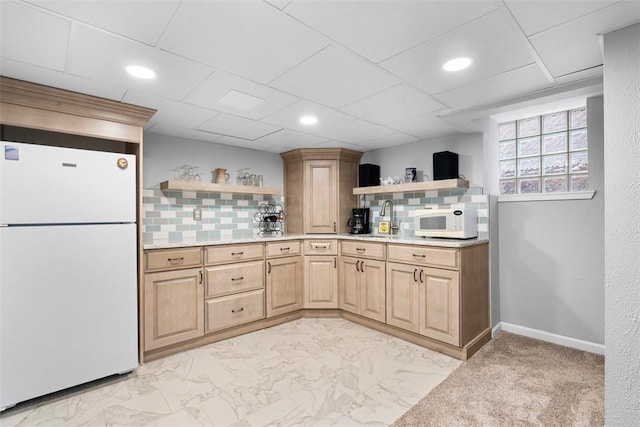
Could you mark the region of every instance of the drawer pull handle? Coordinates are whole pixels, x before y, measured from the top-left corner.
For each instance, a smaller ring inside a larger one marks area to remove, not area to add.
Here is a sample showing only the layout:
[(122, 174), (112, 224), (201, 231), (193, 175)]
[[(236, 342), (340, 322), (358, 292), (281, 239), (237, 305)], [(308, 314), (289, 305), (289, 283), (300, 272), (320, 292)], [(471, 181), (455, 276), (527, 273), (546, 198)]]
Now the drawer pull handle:
[(356, 262), (356, 269), (359, 273), (360, 270), (359, 268), (359, 264), (361, 261), (359, 260), (357, 261)]
[(416, 253), (412, 254), (414, 256), (412, 257), (425, 258), (425, 254), (414, 254)]
[(420, 270), (420, 276), (419, 274), (420, 279), (420, 283), (424, 283), (423, 278), (424, 271), (422, 270)]
[(184, 257), (178, 257), (174, 258), (168, 258), (168, 261), (172, 264), (178, 264), (183, 262), (184, 261)]
[(268, 269), (267, 273), (270, 274), (271, 272), (271, 263), (269, 262), (267, 262)]
[(279, 249), (281, 250), (279, 251), (289, 251), (290, 249), (290, 247), (284, 247)]
[(244, 278), (245, 277), (241, 276), (236, 278), (231, 278), (231, 280), (232, 282), (239, 281), (243, 280)]
[(314, 245), (315, 249), (319, 250), (323, 250), (328, 248), (327, 247), (326, 245), (319, 246), (321, 245)]
[(366, 248), (360, 248), (358, 247), (357, 246), (356, 251), (361, 252), (365, 252), (366, 250)]
[(244, 307), (239, 307), (241, 308), (233, 309), (230, 311), (233, 313), (238, 313), (243, 311), (244, 309)]
[(231, 256), (243, 255), (245, 253), (242, 251), (238, 252), (233, 252), (232, 251)]
[(418, 281), (416, 277), (417, 269), (414, 269), (413, 276), (414, 282), (417, 282)]
[(338, 258), (334, 257), (334, 269), (337, 268), (337, 259)]

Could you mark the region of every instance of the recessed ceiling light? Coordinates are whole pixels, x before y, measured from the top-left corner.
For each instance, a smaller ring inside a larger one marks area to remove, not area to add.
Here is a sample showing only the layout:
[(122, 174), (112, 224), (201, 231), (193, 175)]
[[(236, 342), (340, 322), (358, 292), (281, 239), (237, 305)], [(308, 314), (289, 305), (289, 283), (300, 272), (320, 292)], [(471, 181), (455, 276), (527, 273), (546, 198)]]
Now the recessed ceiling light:
[(128, 73), (133, 76), (142, 79), (152, 79), (156, 77), (156, 73), (152, 70), (148, 68), (142, 66), (134, 65), (130, 65), (125, 68)]
[(443, 69), (447, 71), (459, 71), (467, 68), (472, 64), (472, 59), (467, 57), (461, 57), (459, 58), (452, 59), (448, 61), (443, 65)]
[(313, 116), (302, 116), (299, 120), (299, 121), (301, 124), (310, 125), (316, 124), (318, 121), (317, 117)]

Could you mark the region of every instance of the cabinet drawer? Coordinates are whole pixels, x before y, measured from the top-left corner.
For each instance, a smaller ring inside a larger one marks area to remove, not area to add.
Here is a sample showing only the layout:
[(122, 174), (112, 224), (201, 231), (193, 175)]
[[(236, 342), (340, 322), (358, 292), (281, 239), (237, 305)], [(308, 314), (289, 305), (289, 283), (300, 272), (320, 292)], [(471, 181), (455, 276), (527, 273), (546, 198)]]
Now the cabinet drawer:
[(201, 247), (195, 248), (185, 248), (165, 250), (151, 250), (146, 252), (146, 270), (164, 270), (177, 269), (191, 267), (196, 267), (201, 265)]
[(205, 248), (205, 265), (242, 261), (246, 261), (256, 259), (264, 258), (264, 247), (262, 243), (257, 243), (255, 244), (227, 245), (211, 246)]
[(385, 243), (376, 243), (368, 242), (343, 240), (341, 243), (341, 255), (381, 259), (385, 258)]
[(274, 257), (281, 256), (296, 255), (301, 253), (301, 246), (300, 241), (284, 241), (282, 242), (271, 242), (266, 244), (266, 251), (267, 257)]
[(264, 289), (233, 295), (211, 299), (205, 301), (205, 318), (206, 320), (205, 333), (211, 332), (261, 319), (265, 317), (264, 304)]
[(252, 289), (255, 289), (264, 287), (264, 260), (242, 263), (238, 263), (206, 267), (206, 298), (242, 292)]
[(324, 240), (320, 239), (314, 239), (312, 240), (305, 240), (304, 247), (304, 251), (305, 255), (337, 255), (337, 240), (333, 239), (328, 239)]
[(453, 269), (459, 269), (459, 251), (456, 249), (430, 247), (405, 245), (398, 245), (388, 244), (388, 260), (407, 263), (423, 265), (428, 265)]

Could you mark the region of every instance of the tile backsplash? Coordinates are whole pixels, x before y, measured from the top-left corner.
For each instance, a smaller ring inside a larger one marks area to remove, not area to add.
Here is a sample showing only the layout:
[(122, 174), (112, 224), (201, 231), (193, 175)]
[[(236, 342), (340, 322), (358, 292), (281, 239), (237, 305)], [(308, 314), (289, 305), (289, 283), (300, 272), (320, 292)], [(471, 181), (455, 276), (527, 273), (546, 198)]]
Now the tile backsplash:
[[(261, 204), (272, 203), (282, 204), (282, 196), (241, 194), (171, 190), (145, 189), (143, 195), (144, 225), (144, 245), (168, 243), (201, 242), (220, 240), (245, 239), (256, 237), (258, 230), (258, 223), (253, 219)], [(194, 211), (198, 207), (202, 212), (202, 218), (198, 221), (194, 220)]]
[[(253, 219), (261, 204), (272, 203), (283, 204), (283, 196), (241, 194), (151, 189), (145, 189), (143, 195), (144, 223), (144, 245), (174, 243), (194, 243), (221, 240), (248, 239), (258, 235), (258, 222)], [(394, 218), (401, 228), (401, 235), (408, 238), (414, 237), (414, 211), (425, 207), (440, 208), (456, 207), (463, 203), (477, 209), (479, 237), (488, 238), (488, 196), (482, 194), (482, 187), (468, 189), (436, 190), (418, 192), (394, 193), (360, 196), (360, 206), (371, 208), (371, 229), (376, 234), (379, 221), (389, 219), (388, 215), (383, 218), (379, 216), (380, 208), (384, 200), (389, 199), (393, 202)], [(194, 211), (198, 207), (202, 212), (202, 219), (198, 221), (194, 220)]]

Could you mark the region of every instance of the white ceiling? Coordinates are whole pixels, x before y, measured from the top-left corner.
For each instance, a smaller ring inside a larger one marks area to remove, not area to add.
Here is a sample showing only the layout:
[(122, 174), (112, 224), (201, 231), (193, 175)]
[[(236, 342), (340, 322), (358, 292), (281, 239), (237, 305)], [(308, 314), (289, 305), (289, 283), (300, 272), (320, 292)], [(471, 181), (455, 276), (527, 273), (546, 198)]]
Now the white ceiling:
[[(157, 109), (146, 129), (152, 132), (274, 152), (301, 147), (339, 146), (364, 151), (403, 144), (469, 130), (468, 124), (457, 124), (455, 119), (472, 110), (479, 110), (544, 91), (554, 91), (602, 75), (602, 57), (598, 35), (640, 21), (640, 0), (582, 0), (562, 1), (484, 0), (465, 1), (447, 0), (143, 0), (0, 0), (0, 71), (2, 75)], [(442, 66), (446, 60), (462, 55), (474, 58), (471, 68), (455, 73), (444, 72)], [(147, 81), (134, 79), (123, 70), (131, 63), (155, 69), (158, 78)], [(307, 127), (297, 121), (302, 114), (315, 114), (320, 121)], [(229, 98), (243, 102), (238, 108), (224, 102)]]

